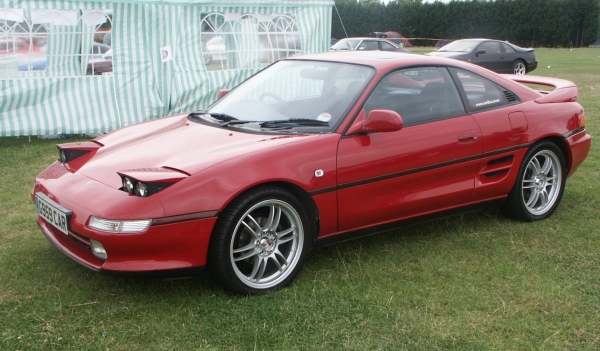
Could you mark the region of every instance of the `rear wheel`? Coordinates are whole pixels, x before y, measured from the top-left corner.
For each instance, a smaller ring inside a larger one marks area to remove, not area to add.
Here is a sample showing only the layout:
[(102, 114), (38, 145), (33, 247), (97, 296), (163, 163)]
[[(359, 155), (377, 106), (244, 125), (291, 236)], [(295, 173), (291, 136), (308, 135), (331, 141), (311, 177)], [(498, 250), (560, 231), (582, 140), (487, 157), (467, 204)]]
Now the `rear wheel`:
[(509, 196), (504, 208), (505, 212), (513, 218), (526, 221), (533, 221), (547, 218), (554, 212), (560, 202), (564, 191), (566, 172), (565, 159), (560, 149), (553, 143), (544, 141), (531, 148), (527, 153), (520, 167), (518, 178)]
[(526, 66), (524, 62), (520, 60), (518, 60), (514, 62), (512, 68), (512, 73), (516, 75), (525, 75), (526, 73)]
[(276, 187), (262, 187), (250, 191), (234, 201), (219, 217), (210, 243), (208, 268), (214, 279), (224, 287), (234, 292), (247, 295), (263, 293), (275, 290), (290, 284), (301, 268), (310, 243), (308, 235), (312, 230), (306, 212), (298, 200), (286, 190)]

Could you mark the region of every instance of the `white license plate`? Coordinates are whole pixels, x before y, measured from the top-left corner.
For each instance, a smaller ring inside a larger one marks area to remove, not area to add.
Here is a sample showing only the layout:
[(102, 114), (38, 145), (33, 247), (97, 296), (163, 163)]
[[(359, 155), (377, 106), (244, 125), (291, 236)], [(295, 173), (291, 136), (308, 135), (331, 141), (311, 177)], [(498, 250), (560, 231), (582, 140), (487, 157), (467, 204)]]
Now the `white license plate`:
[(39, 215), (43, 218), (50, 224), (62, 232), (68, 235), (69, 221), (72, 213), (73, 212), (61, 206), (49, 198), (44, 194), (39, 191), (36, 195), (36, 199), (37, 211)]

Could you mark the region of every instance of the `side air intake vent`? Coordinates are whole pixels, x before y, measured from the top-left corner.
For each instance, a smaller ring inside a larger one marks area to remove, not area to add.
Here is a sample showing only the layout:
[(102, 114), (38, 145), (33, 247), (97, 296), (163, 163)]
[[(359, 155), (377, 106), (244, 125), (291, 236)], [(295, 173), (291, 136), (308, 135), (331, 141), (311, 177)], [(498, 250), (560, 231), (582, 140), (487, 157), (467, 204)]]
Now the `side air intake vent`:
[(516, 102), (520, 101), (519, 100), (519, 99), (515, 94), (510, 91), (506, 90), (503, 91), (503, 92), (505, 96), (509, 103)]

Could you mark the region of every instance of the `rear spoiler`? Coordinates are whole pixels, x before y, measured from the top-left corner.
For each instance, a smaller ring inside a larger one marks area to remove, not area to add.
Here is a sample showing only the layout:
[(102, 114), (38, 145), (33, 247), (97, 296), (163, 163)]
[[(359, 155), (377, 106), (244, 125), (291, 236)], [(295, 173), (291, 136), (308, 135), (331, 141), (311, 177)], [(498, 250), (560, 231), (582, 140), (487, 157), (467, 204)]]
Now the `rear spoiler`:
[(514, 75), (502, 74), (503, 77), (519, 83), (528, 84), (533, 84), (553, 87), (555, 90), (548, 92), (539, 92), (545, 95), (534, 100), (534, 101), (541, 104), (552, 103), (576, 102), (578, 93), (577, 86), (573, 82), (559, 78), (525, 75)]

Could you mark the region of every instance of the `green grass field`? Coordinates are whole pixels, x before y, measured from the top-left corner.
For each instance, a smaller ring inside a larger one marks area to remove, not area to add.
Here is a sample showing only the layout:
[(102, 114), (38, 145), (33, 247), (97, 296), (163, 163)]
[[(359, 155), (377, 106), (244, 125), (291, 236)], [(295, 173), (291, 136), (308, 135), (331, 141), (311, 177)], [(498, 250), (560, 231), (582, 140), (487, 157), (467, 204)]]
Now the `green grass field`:
[[(302, 272), (290, 287), (264, 296), (244, 297), (231, 295), (214, 285), (207, 275), (183, 280), (127, 279), (110, 277), (90, 272), (64, 256), (47, 241), (36, 225), (36, 212), (29, 195), (35, 175), (56, 159), (56, 141), (24, 138), (0, 138), (0, 350), (425, 350), (600, 350), (600, 157), (597, 139), (587, 160), (569, 181), (560, 207), (550, 219), (530, 224), (511, 221), (493, 210), (449, 218), (317, 250), (311, 253)], [(579, 88), (579, 102), (585, 107), (589, 134), (600, 136), (600, 49), (535, 49), (540, 65), (533, 74), (559, 77), (575, 81)]]

